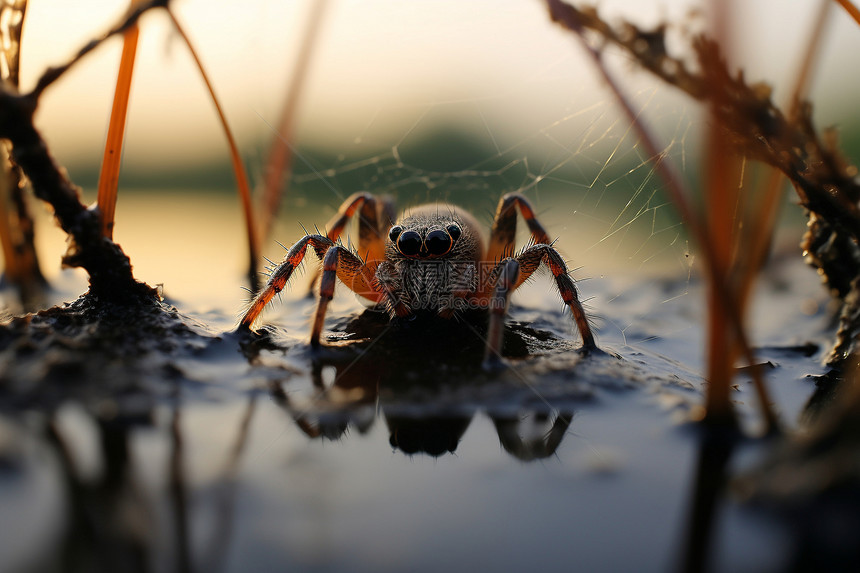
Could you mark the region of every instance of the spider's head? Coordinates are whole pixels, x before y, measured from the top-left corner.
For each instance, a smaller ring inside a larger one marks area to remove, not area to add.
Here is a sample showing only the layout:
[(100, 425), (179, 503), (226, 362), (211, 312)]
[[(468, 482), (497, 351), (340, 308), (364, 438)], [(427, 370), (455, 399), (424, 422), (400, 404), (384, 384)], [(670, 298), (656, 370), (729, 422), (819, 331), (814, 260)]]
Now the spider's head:
[(389, 229), (384, 255), (389, 263), (380, 266), (376, 276), (379, 280), (380, 273), (389, 275), (382, 282), (386, 283), (413, 313), (424, 310), (436, 313), (442, 309), (455, 310), (464, 304), (464, 298), (452, 293), (475, 290), (479, 267), (484, 251), (480, 228), (474, 217), (456, 207), (432, 205), (425, 205), (412, 210)]
[(406, 229), (399, 225), (393, 226), (389, 232), (389, 239), (400, 254), (408, 258), (434, 258), (443, 257), (450, 252), (454, 244), (460, 237), (462, 233), (460, 226), (453, 222), (443, 227), (424, 229), (423, 235), (420, 230)]
[(418, 260), (447, 259), (478, 260), (481, 254), (482, 244), (480, 233), (472, 217), (457, 209), (442, 211), (434, 206), (433, 210), (419, 208), (390, 228), (386, 248), (389, 258)]

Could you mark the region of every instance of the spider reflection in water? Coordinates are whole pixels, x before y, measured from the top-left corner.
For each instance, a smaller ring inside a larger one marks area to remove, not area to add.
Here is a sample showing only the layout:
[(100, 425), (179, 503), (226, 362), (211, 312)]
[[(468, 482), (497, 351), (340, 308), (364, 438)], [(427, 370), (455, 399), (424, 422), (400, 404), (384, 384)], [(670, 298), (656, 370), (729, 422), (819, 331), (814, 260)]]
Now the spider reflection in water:
[[(482, 340), (470, 331), (458, 331), (446, 338), (447, 320), (430, 321), (415, 329), (387, 327), (382, 314), (368, 311), (334, 327), (349, 341), (317, 354), (307, 375), (270, 380), (269, 393), (307, 437), (338, 441), (352, 430), (365, 435), (381, 417), (388, 429), (390, 446), (406, 454), (427, 454), (435, 457), (454, 452), (475, 416), (482, 413), (492, 420), (503, 449), (520, 460), (534, 460), (551, 456), (562, 441), (573, 418), (574, 408), (594, 400), (591, 387), (575, 380), (565, 367), (554, 370), (556, 359), (570, 344), (549, 332), (516, 323), (505, 331), (505, 354), (524, 361), (503, 376), (487, 375), (472, 358), (481, 351)], [(262, 348), (253, 344), (245, 348), (252, 363)], [(397, 336), (384, 336), (386, 329)]]
[[(281, 263), (273, 271), (267, 283), (251, 303), (239, 326), (248, 331), (271, 299), (283, 289), (310, 247), (323, 263), (318, 304), (314, 317), (310, 341), (312, 347), (318, 347), (328, 304), (332, 300), (336, 279), (357, 294), (386, 309), (391, 318), (408, 319), (431, 315), (447, 319), (472, 311), (489, 312), (483, 363), (485, 370), (500, 365), (505, 320), (512, 291), (520, 286), (543, 264), (551, 271), (562, 299), (571, 311), (583, 342), (581, 351), (586, 353), (597, 349), (591, 328), (564, 260), (552, 244), (526, 198), (516, 193), (507, 194), (499, 201), (488, 244), (484, 243), (479, 224), (472, 215), (455, 206), (431, 204), (415, 207), (396, 219), (393, 202), (367, 193), (356, 193), (347, 199), (327, 227), (327, 235), (308, 234), (291, 247)], [(359, 241), (355, 253), (337, 242), (350, 218), (356, 215), (359, 221)], [(531, 243), (517, 254), (514, 245), (518, 208), (531, 232)]]
[[(378, 387), (370, 384), (350, 386), (351, 377), (341, 377), (329, 388), (314, 395), (312, 408), (298, 402), (278, 384), (272, 384), (271, 393), (275, 400), (292, 418), (298, 427), (309, 437), (336, 440), (345, 435), (351, 426), (363, 434), (371, 428), (380, 410), (388, 428), (390, 445), (407, 455), (424, 454), (436, 457), (455, 452), (472, 419), (480, 409), (476, 407), (439, 407), (429, 403), (404, 404), (379, 407)], [(542, 459), (552, 456), (566, 435), (574, 415), (572, 410), (555, 410), (542, 409), (515, 414), (486, 410), (494, 425), (502, 447), (511, 455), (523, 461)]]

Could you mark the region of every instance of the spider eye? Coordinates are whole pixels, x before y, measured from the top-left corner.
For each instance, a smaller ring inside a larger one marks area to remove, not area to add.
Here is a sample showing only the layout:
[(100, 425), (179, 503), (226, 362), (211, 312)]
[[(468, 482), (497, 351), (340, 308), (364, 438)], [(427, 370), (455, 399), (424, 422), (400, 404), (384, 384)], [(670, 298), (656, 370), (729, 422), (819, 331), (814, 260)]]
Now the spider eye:
[(456, 224), (452, 224), (445, 227), (452, 240), (454, 241), (458, 240), (461, 235), (461, 231), (460, 227)]
[(429, 254), (438, 256), (443, 255), (451, 249), (452, 243), (452, 239), (446, 231), (440, 230), (434, 230), (427, 235), (425, 242)]
[(395, 242), (401, 233), (403, 229), (399, 226), (393, 226), (390, 230), (388, 235), (390, 240), (393, 242)]
[(397, 242), (397, 247), (401, 254), (408, 256), (414, 256), (418, 254), (422, 245), (422, 241), (420, 235), (414, 231), (408, 231), (399, 235)]

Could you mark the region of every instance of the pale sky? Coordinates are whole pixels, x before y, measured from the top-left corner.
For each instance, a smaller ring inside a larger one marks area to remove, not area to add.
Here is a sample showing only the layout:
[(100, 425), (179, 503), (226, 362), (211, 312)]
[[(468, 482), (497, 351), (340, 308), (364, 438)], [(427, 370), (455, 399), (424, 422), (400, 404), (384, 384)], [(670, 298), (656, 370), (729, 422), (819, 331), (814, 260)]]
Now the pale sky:
[[(394, 145), (418, 126), (440, 119), (470, 116), (483, 123), (494, 140), (526, 137), (607, 97), (571, 36), (550, 23), (540, 0), (435, 0), (431, 1), (331, 0), (302, 102), (297, 129), (300, 141), (331, 140), (346, 147), (369, 138), (382, 145)], [(243, 147), (256, 147), (275, 125), (311, 0), (246, 0), (240, 3), (221, 0), (176, 0), (176, 9), (205, 63)], [(154, 13), (144, 18), (129, 121), (126, 161), (168, 163), (225, 151), (222, 136), (201, 81), (163, 15)], [(36, 120), (63, 163), (100, 157), (121, 42), (116, 38), (47, 92)], [(30, 0), (23, 47), (22, 82), (31, 85), (38, 70), (63, 60), (89, 38), (106, 29), (126, 7), (128, 0)], [(817, 1), (805, 0), (752, 0), (744, 3), (737, 30), (747, 77), (783, 84), (807, 33)], [(855, 55), (860, 53), (860, 30), (839, 10), (834, 8), (815, 91), (822, 123), (843, 122), (858, 92)], [(626, 16), (639, 23), (682, 22), (693, 3), (681, 0), (597, 1), (603, 13)], [(620, 65), (619, 73), (632, 77), (631, 92), (650, 89), (647, 76)], [(658, 87), (658, 98), (671, 90)]]

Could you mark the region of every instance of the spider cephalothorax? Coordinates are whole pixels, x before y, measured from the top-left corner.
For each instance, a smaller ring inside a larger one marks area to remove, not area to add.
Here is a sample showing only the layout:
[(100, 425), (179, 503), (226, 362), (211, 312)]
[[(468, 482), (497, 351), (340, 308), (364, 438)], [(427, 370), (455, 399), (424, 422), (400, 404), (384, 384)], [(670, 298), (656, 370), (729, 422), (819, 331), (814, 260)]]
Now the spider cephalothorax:
[[(447, 319), (460, 310), (481, 309), (490, 313), (484, 364), (489, 367), (500, 360), (504, 321), (511, 293), (544, 263), (552, 273), (562, 298), (572, 312), (586, 351), (597, 347), (573, 281), (569, 275), (564, 260), (553, 246), (526, 199), (517, 193), (505, 195), (500, 201), (487, 245), (483, 241), (479, 223), (468, 213), (454, 206), (426, 205), (410, 210), (395, 222), (393, 205), (368, 193), (356, 193), (345, 201), (329, 225), (327, 235), (306, 235), (289, 249), (282, 263), (275, 269), (263, 290), (256, 296), (242, 320), (241, 327), (249, 329), (273, 296), (282, 290), (309, 246), (323, 262), (319, 301), (311, 334), (311, 346), (318, 346), (328, 303), (333, 296), (336, 279), (359, 295), (387, 308), (392, 316), (406, 317), (420, 313), (434, 313)], [(356, 253), (336, 243), (349, 219), (357, 213), (359, 217), (359, 243)], [(533, 243), (518, 254), (513, 254), (518, 209), (528, 225)]]
[(478, 289), (478, 274), (484, 247), (478, 224), (472, 216), (458, 208), (449, 206), (426, 205), (413, 210), (389, 229), (385, 249), (385, 260), (379, 264), (375, 275), (378, 285), (412, 311), (435, 311), (447, 317), (454, 311), (465, 309), (466, 298), (459, 293), (474, 292)]

